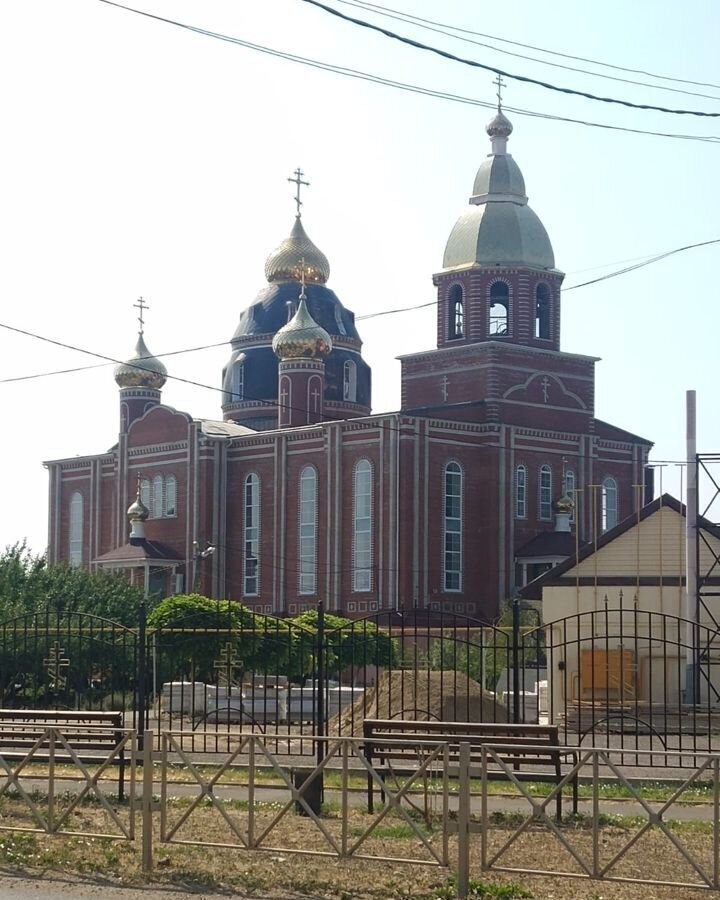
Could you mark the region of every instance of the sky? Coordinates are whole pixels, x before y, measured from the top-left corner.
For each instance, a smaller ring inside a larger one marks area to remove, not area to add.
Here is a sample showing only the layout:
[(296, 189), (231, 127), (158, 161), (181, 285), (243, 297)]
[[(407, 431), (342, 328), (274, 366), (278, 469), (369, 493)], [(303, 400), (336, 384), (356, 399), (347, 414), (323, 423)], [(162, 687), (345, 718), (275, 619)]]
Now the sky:
[[(135, 303), (140, 295), (147, 303), (145, 334), (150, 351), (160, 354), (230, 341), (239, 316), (264, 285), (264, 260), (293, 226), (293, 187), (286, 180), (299, 165), (307, 176), (302, 219), (309, 235), (331, 261), (330, 286), (357, 316), (365, 357), (373, 369), (373, 411), (397, 410), (400, 398), (398, 355), (435, 346), (434, 308), (361, 320), (360, 316), (434, 301), (432, 273), (441, 270), (444, 245), (470, 194), (476, 170), (490, 149), (484, 127), (491, 113), (483, 107), (410, 93), (308, 67), (129, 12), (97, 0), (26, 0), (0, 8), (0, 247), (0, 411), (2, 415), (0, 548), (23, 539), (40, 554), (47, 541), (47, 475), (42, 461), (105, 451), (116, 442), (120, 407), (111, 365), (44, 377), (27, 377), (102, 361), (10, 330), (7, 325), (118, 360), (131, 357), (136, 338)], [(628, 133), (507, 112), (515, 129), (508, 147), (523, 171), (531, 205), (547, 227), (566, 288), (623, 267), (625, 261), (720, 237), (718, 144)], [(654, 441), (653, 460), (668, 462), (657, 482), (679, 494), (680, 462), (685, 453), (685, 390), (698, 391), (698, 448), (705, 453), (720, 449), (712, 374), (716, 358), (719, 244), (687, 251), (631, 273), (562, 295), (562, 350), (597, 356), (596, 416)], [(689, 81), (717, 83), (718, 10), (713, 0), (604, 2), (510, 0), (492, 4), (460, 0), (382, 0), (396, 10), (519, 43)], [(265, 47), (490, 103), (496, 99), (492, 73), (447, 61), (347, 23), (301, 0), (135, 0), (127, 5)], [(720, 112), (720, 89), (660, 80), (571, 60), (476, 36), (471, 39), (516, 53), (650, 84), (644, 87), (553, 67), (414, 27), (335, 0), (326, 2), (338, 10), (514, 74), (642, 104)], [(718, 137), (720, 120), (626, 108), (551, 91), (506, 77), (505, 107), (647, 131)], [(220, 373), (231, 349), (226, 345), (168, 357), (169, 373), (203, 386), (169, 380), (162, 401), (199, 417), (221, 418)], [(657, 84), (708, 96), (657, 90)]]

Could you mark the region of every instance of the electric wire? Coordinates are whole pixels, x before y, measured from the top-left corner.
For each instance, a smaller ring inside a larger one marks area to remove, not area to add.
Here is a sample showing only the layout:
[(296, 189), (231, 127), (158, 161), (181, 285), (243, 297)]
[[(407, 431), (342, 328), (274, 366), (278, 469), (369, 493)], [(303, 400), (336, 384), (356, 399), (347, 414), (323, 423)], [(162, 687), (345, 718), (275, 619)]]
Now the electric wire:
[[(314, 59), (293, 54), (231, 36), (163, 17), (110, 0), (98, 0), (103, 3), (138, 15), (181, 28), (200, 35), (216, 39), (276, 58), (341, 76), (376, 84), (405, 92), (487, 109), (496, 109), (495, 103), (399, 81), (356, 69), (344, 67)], [(720, 139), (719, 135), (702, 135), (667, 132), (602, 123), (507, 106), (506, 111), (516, 115), (619, 132), (695, 142), (718, 143)]]
[[(78, 347), (0, 322), (0, 328), (49, 343), (59, 347), (90, 355), (104, 360), (104, 363), (81, 367), (70, 368), (18, 376), (11, 376), (0, 379), (0, 384), (10, 383), (90, 370), (113, 364), (133, 366), (133, 361), (124, 361)], [(563, 293), (591, 285), (632, 272), (682, 252), (689, 250), (720, 243), (719, 238), (689, 244), (649, 256), (639, 258), (641, 261), (595, 278), (581, 283), (562, 288)], [(354, 317), (356, 322), (433, 307), (441, 303), (438, 298), (424, 303), (374, 312)], [(228, 346), (229, 341), (224, 341), (152, 355), (157, 358)], [(211, 390), (226, 393), (222, 387), (214, 386), (168, 374), (168, 378)], [(276, 402), (249, 397), (247, 399), (274, 405)], [(134, 367), (141, 371), (145, 371), (139, 361)]]
[(660, 80), (720, 90), (720, 84), (689, 79), (655, 73), (647, 70), (623, 66), (587, 57), (579, 56), (478, 31), (430, 19), (419, 17), (407, 12), (373, 3), (368, 0), (335, 0), (341, 4), (359, 7), (372, 12), (389, 12), (403, 16), (406, 20), (436, 26), (460, 33), (480, 37), (562, 58), (590, 64), (631, 74), (636, 74)]
[(419, 28), (498, 53), (563, 70), (621, 83), (662, 91), (720, 101), (720, 97), (705, 93), (643, 81), (598, 72), (523, 54), (515, 51), (507, 50), (461, 35), (452, 33), (448, 26), (426, 24), (414, 17), (395, 10), (381, 9), (371, 4), (366, 4), (357, 0), (335, 0), (335, 2), (361, 9), (391, 19), (413, 25)]
[(633, 109), (660, 112), (668, 114), (706, 118), (720, 118), (720, 112), (672, 108), (642, 103), (637, 103), (627, 100), (599, 95), (573, 88), (565, 87), (527, 76), (509, 72), (498, 67), (467, 58), (413, 39), (377, 25), (344, 13), (317, 0), (299, 0), (351, 24), (379, 33), (391, 39), (420, 50), (428, 52), (453, 62), (490, 72), (509, 79), (543, 88), (551, 91), (584, 98), (593, 101), (619, 105)]

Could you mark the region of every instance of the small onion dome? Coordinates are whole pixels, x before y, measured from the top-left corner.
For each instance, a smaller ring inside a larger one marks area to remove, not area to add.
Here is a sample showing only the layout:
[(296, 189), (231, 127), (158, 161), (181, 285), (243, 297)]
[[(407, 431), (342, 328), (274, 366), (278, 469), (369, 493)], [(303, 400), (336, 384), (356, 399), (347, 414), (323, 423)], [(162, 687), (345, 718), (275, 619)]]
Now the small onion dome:
[(143, 522), (147, 520), (149, 516), (149, 509), (142, 503), (139, 487), (136, 499), (127, 510), (127, 515), (130, 522)]
[(272, 349), (280, 360), (307, 358), (321, 359), (327, 356), (332, 350), (332, 340), (327, 331), (315, 322), (307, 308), (306, 301), (302, 297), (297, 310), (291, 320), (275, 334), (272, 344)]
[(302, 225), (300, 217), (297, 217), (289, 237), (282, 242), (268, 257), (265, 264), (265, 274), (268, 282), (301, 281), (301, 276), (304, 268), (304, 280), (308, 283), (325, 284), (329, 278), (330, 270), (328, 259), (309, 239)]
[(114, 371), (115, 380), (120, 388), (138, 388), (142, 387), (160, 390), (167, 380), (167, 370), (164, 364), (152, 355), (146, 346), (142, 333), (138, 337), (134, 357), (126, 362), (117, 366)]
[(513, 130), (512, 122), (499, 110), (495, 116), (490, 120), (486, 126), (486, 132), (491, 137), (509, 137)]
[(561, 514), (572, 515), (575, 505), (573, 499), (567, 494), (565, 494), (554, 500), (552, 504), (553, 511), (557, 514)]

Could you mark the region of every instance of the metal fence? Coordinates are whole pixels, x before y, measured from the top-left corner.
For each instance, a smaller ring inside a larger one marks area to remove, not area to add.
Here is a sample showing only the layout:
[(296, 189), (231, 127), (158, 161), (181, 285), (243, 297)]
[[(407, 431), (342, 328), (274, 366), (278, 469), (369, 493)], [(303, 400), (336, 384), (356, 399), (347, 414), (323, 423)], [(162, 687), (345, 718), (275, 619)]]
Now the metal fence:
[(619, 595), (616, 602), (549, 623), (535, 624), (516, 606), (506, 625), (492, 625), (460, 615), (420, 609), (381, 613), (349, 623), (324, 612), (322, 606), (300, 623), (243, 611), (226, 622), (220, 615), (209, 621), (185, 620), (167, 627), (146, 628), (144, 608), (139, 610), (136, 629), (97, 617), (51, 609), (0, 624), (0, 708), (122, 710), (128, 727), (183, 732), (183, 750), (226, 754), (248, 733), (262, 734), (275, 751), (290, 757), (318, 757), (320, 737), (361, 737), (364, 718), (484, 722), (510, 721), (558, 725), (561, 744), (624, 750), (627, 765), (684, 768), (687, 752), (720, 752), (720, 659), (714, 655), (719, 630), (627, 602)]

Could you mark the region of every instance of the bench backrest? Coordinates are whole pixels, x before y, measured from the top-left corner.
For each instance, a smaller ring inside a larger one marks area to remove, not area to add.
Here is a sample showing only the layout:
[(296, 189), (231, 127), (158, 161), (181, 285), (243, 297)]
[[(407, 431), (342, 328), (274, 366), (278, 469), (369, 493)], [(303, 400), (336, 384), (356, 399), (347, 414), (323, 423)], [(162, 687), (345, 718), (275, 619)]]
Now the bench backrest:
[(449, 759), (457, 761), (460, 743), (469, 743), (472, 762), (478, 762), (482, 745), (491, 747), (504, 762), (559, 765), (559, 735), (557, 726), (507, 723), (477, 723), (393, 720), (376, 720), (366, 719), (363, 724), (366, 756), (386, 760), (399, 760), (417, 757), (422, 747), (434, 744), (448, 744)]

